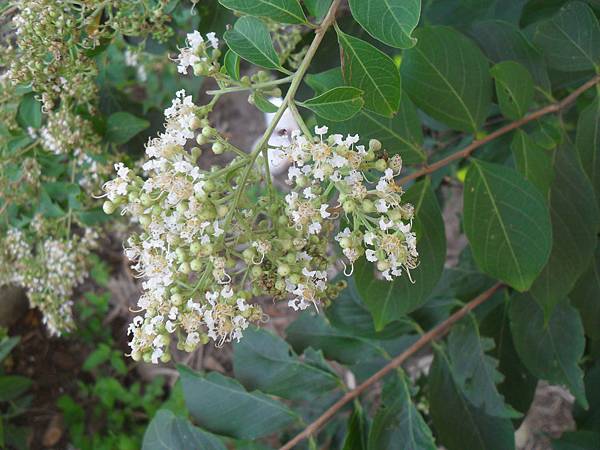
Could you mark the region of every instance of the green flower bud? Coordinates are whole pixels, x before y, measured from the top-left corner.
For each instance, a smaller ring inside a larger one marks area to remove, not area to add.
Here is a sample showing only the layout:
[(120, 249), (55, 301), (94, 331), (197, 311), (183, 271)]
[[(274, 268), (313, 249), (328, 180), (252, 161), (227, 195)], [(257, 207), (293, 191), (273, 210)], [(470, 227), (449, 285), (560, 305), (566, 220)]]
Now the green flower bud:
[(387, 162), (383, 159), (378, 159), (375, 163), (375, 169), (381, 172), (384, 172), (387, 168), (388, 167)]
[(190, 265), (186, 262), (182, 262), (178, 268), (179, 273), (188, 274), (190, 273)]
[(203, 127), (201, 132), (204, 137), (209, 138), (215, 135), (216, 131), (212, 127), (208, 126), (204, 127)]
[(290, 274), (290, 267), (286, 264), (280, 264), (277, 269), (277, 274), (283, 277), (284, 277)]
[(375, 152), (379, 151), (382, 147), (382, 145), (380, 141), (376, 139), (371, 139), (369, 142), (369, 150), (371, 150)]
[(361, 207), (364, 212), (367, 213), (371, 213), (375, 211), (375, 209), (374, 202), (368, 199), (364, 199), (361, 203)]
[(345, 212), (347, 213), (351, 213), (355, 211), (356, 207), (356, 205), (354, 201), (350, 200), (346, 200), (343, 204), (342, 206)]
[(102, 207), (104, 212), (108, 215), (110, 215), (115, 212), (116, 207), (112, 201), (108, 200), (104, 202)]
[(218, 155), (222, 154), (224, 152), (225, 148), (225, 147), (222, 143), (217, 141), (218, 142), (213, 143), (211, 148), (214, 153)]
[(182, 304), (183, 302), (183, 298), (181, 294), (177, 293), (174, 293), (170, 298), (171, 303), (176, 306), (178, 306)]
[(196, 272), (200, 271), (202, 267), (202, 263), (201, 260), (196, 258), (197, 259), (193, 259), (190, 263), (190, 266), (191, 270)]

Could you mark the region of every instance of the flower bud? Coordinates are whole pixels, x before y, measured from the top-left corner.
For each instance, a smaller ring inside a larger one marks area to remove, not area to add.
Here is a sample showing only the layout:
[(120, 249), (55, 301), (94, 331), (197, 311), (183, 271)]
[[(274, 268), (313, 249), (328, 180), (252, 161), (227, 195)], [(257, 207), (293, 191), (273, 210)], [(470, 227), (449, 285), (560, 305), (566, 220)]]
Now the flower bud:
[(112, 201), (108, 200), (104, 202), (102, 207), (104, 212), (108, 215), (113, 214), (116, 208), (116, 207)]
[(387, 168), (388, 167), (387, 162), (383, 159), (378, 159), (375, 163), (375, 169), (381, 172), (384, 172)]
[(277, 274), (283, 277), (284, 277), (290, 274), (290, 267), (286, 264), (280, 264), (277, 269)]
[(218, 155), (222, 154), (224, 152), (225, 148), (225, 147), (222, 143), (217, 141), (213, 143), (211, 148), (214, 153)]
[(382, 145), (380, 141), (376, 139), (370, 139), (369, 144), (369, 150), (371, 150), (375, 152), (379, 151), (382, 147)]

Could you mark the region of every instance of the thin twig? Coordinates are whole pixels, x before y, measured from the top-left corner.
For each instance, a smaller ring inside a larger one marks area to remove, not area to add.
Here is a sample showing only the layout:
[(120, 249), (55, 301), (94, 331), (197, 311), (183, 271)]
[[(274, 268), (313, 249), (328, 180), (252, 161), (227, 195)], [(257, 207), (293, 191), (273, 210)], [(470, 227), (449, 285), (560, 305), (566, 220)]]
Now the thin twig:
[(407, 175), (396, 181), (396, 184), (401, 185), (425, 175), (432, 173), (449, 164), (457, 160), (469, 157), (472, 152), (495, 139), (509, 132), (541, 117), (548, 114), (555, 113), (567, 107), (583, 93), (597, 84), (600, 80), (600, 76), (597, 75), (575, 90), (561, 101), (547, 106), (533, 112), (519, 120), (510, 123), (494, 131), (482, 139), (473, 142), (463, 149), (422, 169)]
[(380, 380), (390, 372), (399, 366), (411, 356), (434, 340), (439, 338), (448, 332), (452, 325), (461, 319), (475, 308), (489, 299), (504, 284), (498, 283), (493, 286), (469, 302), (445, 320), (429, 331), (421, 336), (418, 340), (402, 353), (394, 358), (389, 363), (358, 386), (345, 394), (316, 420), (309, 425), (300, 433), (278, 450), (290, 450), (303, 440), (313, 435), (343, 407), (362, 393), (369, 387)]

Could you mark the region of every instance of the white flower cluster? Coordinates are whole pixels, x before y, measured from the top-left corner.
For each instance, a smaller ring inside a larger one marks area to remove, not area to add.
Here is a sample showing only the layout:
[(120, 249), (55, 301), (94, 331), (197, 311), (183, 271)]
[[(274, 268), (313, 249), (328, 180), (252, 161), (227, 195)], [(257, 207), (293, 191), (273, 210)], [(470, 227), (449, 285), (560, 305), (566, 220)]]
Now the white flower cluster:
[(207, 33), (206, 37), (206, 41), (199, 32), (195, 31), (187, 34), (187, 46), (180, 49), (180, 52), (176, 60), (178, 64), (178, 72), (186, 75), (190, 66), (193, 70), (194, 75), (201, 76), (209, 76), (218, 72), (220, 67), (218, 61), (221, 54), (219, 50), (219, 41), (214, 32)]
[[(189, 351), (212, 340), (218, 345), (241, 338), (249, 323), (264, 320), (260, 305), (246, 303), (255, 296), (268, 296), (286, 303), (294, 310), (327, 306), (344, 287), (345, 282), (331, 283), (328, 274), (336, 260), (329, 250), (330, 241), (337, 239), (351, 265), (365, 253), (387, 279), (417, 266), (415, 235), (411, 232), (412, 206), (401, 202), (402, 191), (392, 180), (402, 167), (400, 157), (386, 158), (379, 141), (371, 140), (368, 149), (358, 144), (359, 136), (326, 135), (327, 127), (315, 128), (319, 137), (314, 139), (294, 131), (290, 144), (276, 149), (276, 159), (289, 162), (288, 181), (292, 188), (286, 196), (277, 192), (267, 173), (252, 167), (265, 163), (258, 149), (250, 155), (233, 146), (211, 126), (208, 117), (215, 102), (198, 107), (184, 91), (179, 91), (169, 108), (165, 110), (165, 130), (147, 143), (142, 176), (120, 163), (115, 165), (117, 176), (104, 185), (105, 196), (104, 211), (109, 214), (119, 209), (140, 224), (141, 232), (129, 237), (126, 252), (142, 281), (143, 294), (138, 301), (140, 315), (130, 325), (132, 358), (154, 363), (169, 360), (171, 335), (176, 334), (178, 349)], [(228, 77), (218, 71), (218, 40), (210, 33), (205, 38), (195, 32), (187, 35), (187, 45), (176, 60), (181, 74), (193, 67), (195, 74), (213, 74), (215, 78)], [(197, 165), (198, 158), (206, 145), (216, 154), (227, 152), (235, 155), (227, 164), (204, 170)], [(375, 181), (370, 183), (366, 177), (384, 173)], [(347, 228), (339, 232), (341, 221)]]
[(39, 242), (35, 248), (22, 230), (11, 227), (2, 242), (0, 285), (13, 284), (24, 288), (29, 299), (31, 307), (37, 307), (42, 313), (44, 322), (51, 335), (58, 335), (73, 328), (72, 305), (73, 289), (87, 277), (86, 258), (90, 251), (96, 244), (97, 234), (89, 229), (83, 237), (76, 236), (69, 240), (50, 238)]
[[(309, 236), (321, 233), (324, 222), (331, 219), (333, 209), (329, 203), (337, 194), (338, 206), (345, 213), (349, 225), (335, 236), (346, 258), (353, 264), (364, 253), (368, 261), (374, 262), (384, 278), (390, 281), (405, 271), (410, 278), (410, 270), (415, 268), (419, 262), (415, 234), (411, 230), (414, 212), (413, 205), (402, 203), (402, 190), (393, 180), (402, 168), (401, 158), (397, 155), (387, 159), (376, 159), (376, 152), (382, 148), (380, 142), (372, 139), (368, 149), (363, 145), (359, 145), (359, 136), (334, 134), (324, 138), (328, 131), (328, 127), (315, 127), (315, 132), (319, 137), (315, 139), (308, 138), (296, 131), (292, 134), (290, 144), (280, 147), (277, 157), (289, 163), (288, 180), (294, 190), (286, 196), (287, 212), (293, 224)], [(384, 172), (377, 180), (369, 181), (369, 171)]]

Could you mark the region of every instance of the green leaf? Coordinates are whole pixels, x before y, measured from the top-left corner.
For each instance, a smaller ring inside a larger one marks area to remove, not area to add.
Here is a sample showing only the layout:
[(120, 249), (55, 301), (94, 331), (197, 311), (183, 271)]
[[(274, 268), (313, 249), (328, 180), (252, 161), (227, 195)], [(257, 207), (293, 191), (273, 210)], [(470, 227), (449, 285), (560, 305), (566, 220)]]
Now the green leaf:
[(240, 57), (235, 53), (231, 50), (227, 50), (227, 51), (224, 57), (224, 64), (227, 74), (235, 80), (240, 80)]
[(600, 97), (596, 97), (595, 101), (585, 108), (579, 116), (577, 125), (576, 146), (582, 166), (591, 182), (594, 189), (597, 204), (600, 208)]
[(489, 416), (485, 412), (471, 404), (464, 396), (460, 388), (455, 382), (447, 356), (441, 350), (437, 349), (430, 369), (429, 380), (429, 395), (430, 411), (439, 444), (443, 444), (448, 450), (515, 450), (513, 427), (509, 419)]
[(584, 332), (579, 313), (564, 300), (556, 306), (550, 316), (545, 320), (543, 310), (529, 294), (519, 294), (512, 299), (509, 314), (515, 347), (523, 363), (534, 376), (552, 383), (566, 385), (581, 405), (587, 407), (583, 381), (583, 374), (577, 364), (583, 355), (585, 344)]
[(320, 94), (328, 90), (338, 87), (344, 83), (341, 67), (335, 67), (322, 72), (313, 74), (307, 74), (303, 80), (316, 94)]
[(17, 121), (21, 128), (26, 130), (31, 127), (36, 129), (41, 127), (42, 123), (42, 113), (41, 102), (36, 99), (36, 94), (32, 92), (23, 96), (19, 104), (17, 112)]
[(297, 0), (219, 0), (220, 3), (227, 8), (239, 11), (249, 15), (269, 18), (277, 22), (293, 24), (306, 22), (306, 18), (301, 6)]
[(473, 160), (466, 177), (464, 191), (464, 229), (472, 249), (474, 259), (482, 271), (505, 282), (519, 291), (527, 290), (540, 272), (549, 257), (552, 243), (552, 232), (549, 215), (545, 200), (537, 188), (526, 180), (517, 172), (507, 167), (478, 160)]
[(595, 364), (588, 368), (584, 377), (584, 381), (586, 396), (589, 403), (589, 408), (584, 409), (575, 404), (573, 415), (576, 421), (578, 429), (596, 430), (600, 430), (600, 360), (596, 359)]
[(464, 396), (476, 407), (482, 409), (488, 416), (511, 418), (520, 417), (519, 413), (506, 405), (504, 399), (497, 390), (496, 385), (502, 382), (504, 377), (497, 369), (499, 362), (487, 353), (495, 347), (493, 339), (480, 336), (477, 326), (472, 317), (467, 317), (453, 327), (448, 339), (448, 354), (451, 362), (456, 384), (460, 387)]
[(377, 332), (371, 315), (361, 299), (357, 291), (354, 279), (351, 278), (347, 280), (349, 284), (348, 288), (342, 291), (331, 305), (325, 309), (325, 313), (332, 326), (337, 329), (358, 337), (381, 340), (391, 339), (408, 334), (414, 330), (412, 324), (403, 322), (396, 321), (388, 324), (382, 331)]
[(339, 45), (342, 51), (341, 56), (343, 76), (346, 84), (358, 88), (364, 92), (364, 105), (366, 109), (391, 118), (398, 110), (401, 96), (401, 81), (398, 69), (390, 57), (372, 45), (362, 40), (344, 33), (336, 27)]
[(284, 405), (259, 392), (249, 393), (235, 380), (214, 372), (205, 375), (193, 372), (185, 367), (179, 367), (186, 404), (191, 414), (200, 426), (212, 432), (240, 439), (253, 439), (276, 432), (298, 420), (298, 416)]
[(437, 450), (431, 431), (414, 404), (411, 397), (408, 382), (403, 374), (395, 375), (386, 383), (383, 390), (382, 403), (374, 418), (369, 435), (368, 450)]
[(511, 149), (514, 157), (517, 170), (529, 181), (538, 188), (543, 195), (547, 198), (554, 175), (553, 162), (553, 153), (537, 145), (524, 131), (517, 129), (513, 137), (511, 144)]
[(362, 107), (364, 103), (361, 90), (356, 88), (345, 86), (341, 86), (330, 90), (303, 102), (298, 102), (298, 104), (312, 111), (318, 116), (326, 120), (335, 121), (345, 121), (355, 116)]
[(546, 316), (550, 314), (555, 304), (565, 298), (574, 286), (578, 278), (587, 268), (596, 247), (596, 234), (600, 221), (600, 214), (597, 209), (592, 187), (581, 167), (574, 150), (567, 143), (556, 150), (554, 168), (555, 175), (550, 191), (550, 211), (552, 226), (553, 242), (550, 258), (530, 289), (531, 294), (544, 309)]
[(93, 369), (99, 365), (109, 360), (112, 352), (110, 347), (104, 343), (100, 343), (97, 349), (96, 349), (91, 353), (89, 355), (84, 362), (82, 368), (84, 370), (89, 371)]
[(106, 139), (110, 142), (119, 145), (123, 144), (127, 142), (140, 132), (149, 127), (150, 123), (146, 120), (135, 116), (127, 112), (120, 111), (112, 114), (107, 118)]
[(0, 402), (2, 402), (14, 400), (27, 391), (32, 386), (32, 381), (28, 378), (16, 375), (0, 375)]
[(457, 31), (448, 27), (438, 26), (420, 28), (415, 32), (418, 42), (416, 46), (404, 52), (401, 68), (405, 89), (418, 107), (435, 119), (455, 129), (474, 133), (481, 127), (489, 112), (492, 94), (492, 83), (486, 58), (473, 42)]
[(421, 6), (421, 0), (350, 0), (349, 3), (352, 14), (358, 23), (373, 37), (390, 46), (400, 48), (409, 48), (415, 46), (416, 40), (411, 35), (419, 21)]
[(425, 179), (413, 185), (403, 196), (403, 201), (412, 203), (415, 208), (415, 218), (413, 222), (413, 227), (417, 237), (417, 247), (420, 263), (418, 267), (411, 272), (412, 283), (406, 273), (390, 282), (375, 278), (372, 264), (366, 262), (363, 257), (356, 265), (354, 277), (359, 294), (373, 317), (376, 330), (381, 331), (387, 323), (401, 318), (421, 305), (429, 296), (441, 276), (446, 254), (446, 244), (443, 221), (437, 200), (431, 186), (431, 179)]
[(559, 439), (553, 440), (551, 444), (553, 450), (597, 450), (600, 446), (600, 433), (591, 431), (578, 431), (574, 432), (564, 432)]
[(480, 334), (493, 338), (496, 344), (495, 348), (488, 353), (499, 361), (498, 370), (504, 375), (504, 379), (498, 386), (498, 390), (509, 404), (525, 415), (529, 410), (535, 394), (538, 380), (532, 376), (522, 363), (515, 349), (508, 316), (511, 299), (506, 289), (497, 292), (486, 304), (497, 303), (480, 321)]
[(545, 62), (540, 52), (531, 44), (520, 30), (514, 25), (510, 23), (498, 20), (488, 20), (475, 23), (471, 29), (471, 34), (481, 47), (486, 55), (495, 63), (510, 60), (520, 63), (529, 71), (536, 84), (546, 91), (550, 91), (550, 83)]
[(296, 352), (301, 352), (310, 347), (322, 350), (326, 358), (335, 360), (348, 365), (373, 359), (381, 355), (381, 349), (373, 341), (355, 336), (351, 333), (335, 329), (328, 323), (322, 315), (313, 316), (304, 312), (300, 317), (290, 324), (286, 330), (287, 341), (291, 344)]
[(558, 70), (566, 72), (579, 71), (591, 69), (598, 69), (600, 64), (600, 27), (598, 20), (589, 6), (579, 1), (574, 1), (565, 5), (554, 17), (539, 24), (536, 29), (534, 40), (537, 46), (541, 48), (550, 66)]
[(0, 343), (0, 363), (8, 356), (15, 346), (19, 343), (20, 339), (20, 337), (11, 337), (3, 339)]
[(272, 40), (266, 25), (260, 20), (256, 18), (248, 16), (243, 16), (237, 20), (232, 30), (228, 30), (224, 35), (224, 39), (230, 49), (242, 58), (256, 65), (266, 68), (280, 70), (281, 68), (278, 56), (274, 49)]
[(329, 372), (310, 364), (300, 361), (286, 342), (281, 338), (268, 331), (260, 329), (251, 329), (244, 332), (244, 339), (234, 345), (234, 369), (235, 377), (250, 390), (256, 390), (288, 399), (311, 399), (340, 386), (340, 380)]
[(253, 97), (255, 106), (261, 111), (265, 113), (275, 113), (278, 109), (278, 107), (269, 101), (262, 93), (257, 91), (253, 93)]
[(225, 445), (216, 437), (194, 426), (186, 419), (177, 416), (167, 409), (160, 409), (156, 413), (145, 432), (142, 446), (142, 450), (172, 450), (179, 449), (226, 450)]
[(367, 450), (368, 428), (368, 422), (359, 403), (355, 408), (349, 419), (347, 429), (348, 427), (347, 433), (344, 440), (344, 444), (342, 450)]
[(496, 92), (498, 99), (500, 108), (504, 116), (512, 120), (516, 120), (524, 116), (533, 102), (534, 90), (533, 80), (528, 70), (522, 65), (514, 61), (504, 61), (495, 65), (491, 69), (491, 73), (495, 80), (496, 86)]
[(332, 0), (304, 0), (303, 2), (310, 14), (316, 18), (317, 20), (321, 20), (325, 15), (329, 9), (332, 2)]
[(586, 334), (593, 340), (600, 340), (600, 243), (596, 248), (595, 255), (591, 260), (589, 266), (577, 281), (569, 296), (573, 304), (580, 312)]

